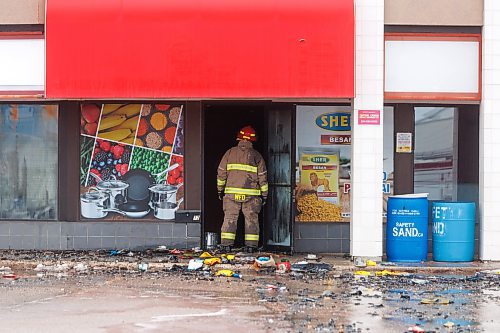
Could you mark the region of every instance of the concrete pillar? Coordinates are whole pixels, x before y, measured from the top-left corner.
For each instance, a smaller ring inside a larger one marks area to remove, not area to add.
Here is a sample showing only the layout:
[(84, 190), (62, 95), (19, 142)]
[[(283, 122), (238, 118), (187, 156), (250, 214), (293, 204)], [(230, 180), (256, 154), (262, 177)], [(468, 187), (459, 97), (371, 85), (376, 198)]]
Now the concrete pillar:
[[(356, 29), (356, 58), (355, 75), (356, 93), (354, 101), (354, 110), (351, 121), (352, 135), (351, 178), (352, 185), (351, 194), (350, 254), (354, 257), (362, 257), (381, 258), (383, 253), (382, 190), (383, 166), (383, 99), (384, 57), (384, 0), (355, 0)], [(359, 110), (376, 110), (380, 112), (380, 125), (358, 125), (358, 116)]]
[(500, 0), (484, 0), (484, 19), (482, 53), (482, 99), (480, 111), (480, 149), (479, 192), (480, 238), (479, 254), (481, 260), (500, 260), (500, 248), (498, 244), (500, 240), (500, 122)]

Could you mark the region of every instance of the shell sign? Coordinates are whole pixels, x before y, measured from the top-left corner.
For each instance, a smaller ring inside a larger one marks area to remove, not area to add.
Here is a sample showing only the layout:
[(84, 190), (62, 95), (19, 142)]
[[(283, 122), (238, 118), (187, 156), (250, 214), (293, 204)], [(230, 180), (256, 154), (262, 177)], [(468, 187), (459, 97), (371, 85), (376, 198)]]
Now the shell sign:
[(316, 125), (325, 130), (334, 131), (351, 131), (351, 115), (348, 113), (325, 113), (327, 114), (322, 114), (317, 117), (315, 121)]

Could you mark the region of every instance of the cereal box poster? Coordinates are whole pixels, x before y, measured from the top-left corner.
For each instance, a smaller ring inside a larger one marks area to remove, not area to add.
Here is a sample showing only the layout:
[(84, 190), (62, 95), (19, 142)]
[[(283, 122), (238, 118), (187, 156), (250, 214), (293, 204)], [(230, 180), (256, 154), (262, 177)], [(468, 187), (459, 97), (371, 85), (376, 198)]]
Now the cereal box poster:
[(296, 220), (300, 222), (349, 222), (350, 214), (350, 173), (351, 151), (351, 110), (346, 107), (300, 106), (297, 109), (297, 128), (296, 138), (297, 142), (296, 161)]
[(175, 220), (175, 211), (183, 208), (184, 188), (184, 137), (183, 104), (114, 104), (82, 103), (81, 108), (80, 175), (80, 212), (83, 219), (128, 220), (132, 219), (157, 220)]

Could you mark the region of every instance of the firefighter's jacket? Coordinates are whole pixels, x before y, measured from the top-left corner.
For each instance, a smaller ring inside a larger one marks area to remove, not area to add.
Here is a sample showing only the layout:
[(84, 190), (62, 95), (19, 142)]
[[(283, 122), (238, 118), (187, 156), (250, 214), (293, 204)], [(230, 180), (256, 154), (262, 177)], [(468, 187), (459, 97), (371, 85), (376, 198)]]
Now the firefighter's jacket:
[(218, 167), (217, 182), (218, 191), (226, 194), (238, 201), (245, 201), (250, 196), (261, 196), (266, 198), (268, 194), (267, 172), (265, 162), (260, 153), (253, 148), (251, 141), (241, 140), (237, 146), (230, 149), (225, 153)]

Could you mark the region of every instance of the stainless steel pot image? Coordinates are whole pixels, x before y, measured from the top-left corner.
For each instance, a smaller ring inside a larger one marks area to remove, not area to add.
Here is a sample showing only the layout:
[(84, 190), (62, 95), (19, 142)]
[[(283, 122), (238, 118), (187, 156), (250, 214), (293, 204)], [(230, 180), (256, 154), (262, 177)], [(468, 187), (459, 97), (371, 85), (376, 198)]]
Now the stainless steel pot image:
[(129, 184), (121, 180), (113, 179), (108, 180), (102, 180), (97, 183), (97, 188), (103, 192), (108, 193), (109, 197), (109, 206), (106, 208), (118, 208), (119, 206), (127, 201), (127, 191)]
[(90, 218), (94, 219), (106, 217), (108, 213), (105, 209), (109, 206), (109, 194), (98, 190), (97, 188), (91, 187), (88, 192), (80, 196), (81, 208), (81, 215), (86, 218)]
[(154, 216), (159, 219), (164, 220), (171, 220), (175, 219), (175, 212), (179, 209), (179, 205), (182, 203), (183, 199), (182, 197), (177, 203), (165, 202), (163, 202), (154, 206)]
[(176, 195), (178, 190), (180, 186), (174, 186), (162, 183), (149, 187), (150, 195), (150, 207), (154, 209), (156, 207), (163, 205), (168, 202), (176, 205)]

